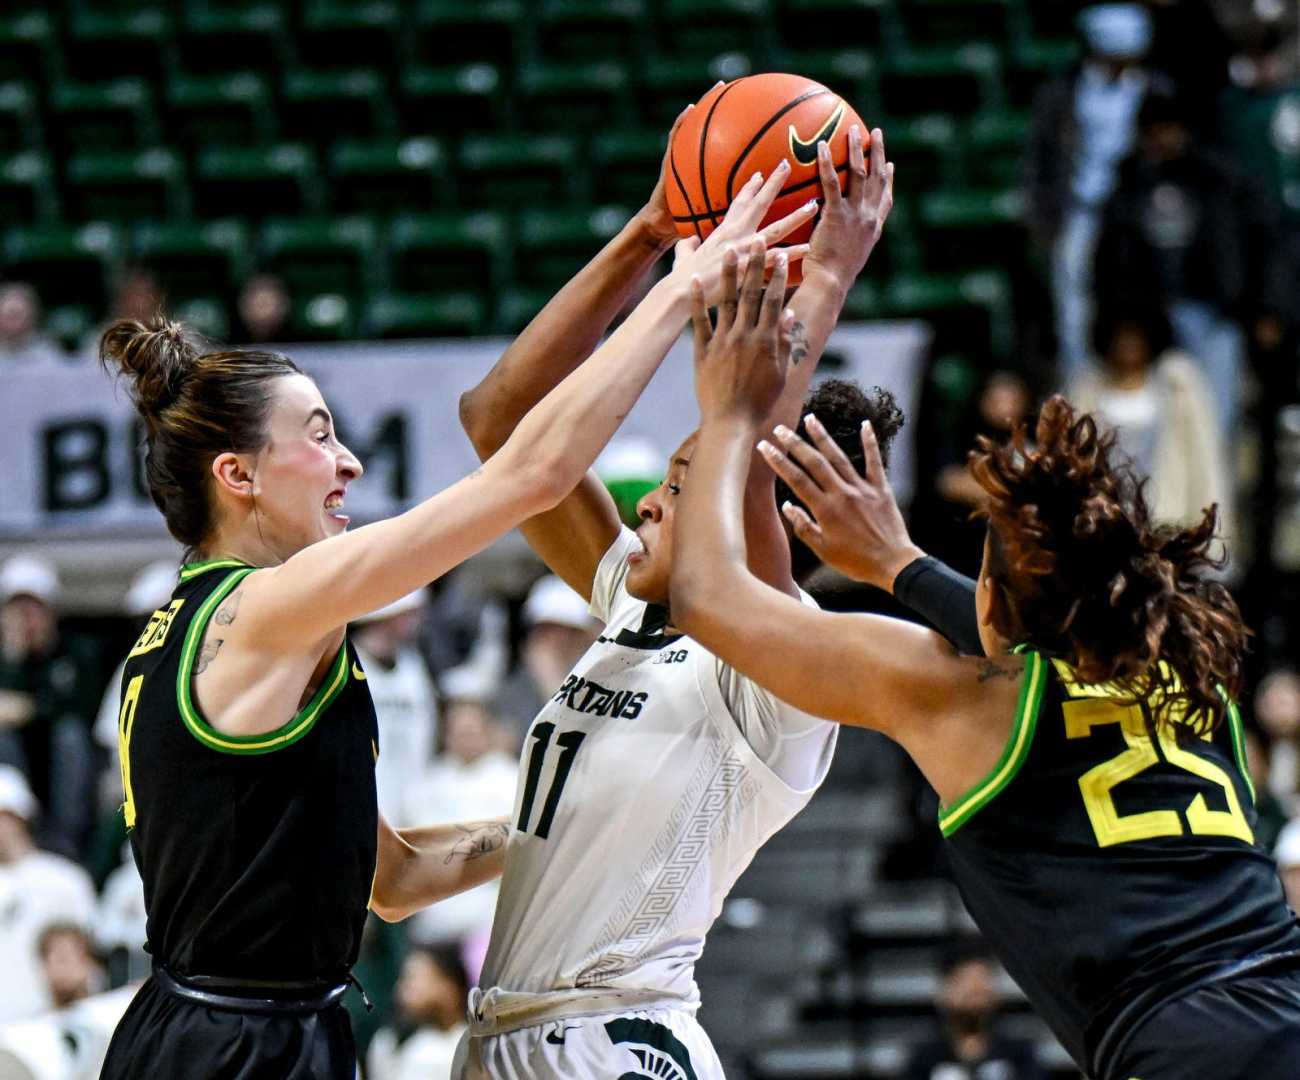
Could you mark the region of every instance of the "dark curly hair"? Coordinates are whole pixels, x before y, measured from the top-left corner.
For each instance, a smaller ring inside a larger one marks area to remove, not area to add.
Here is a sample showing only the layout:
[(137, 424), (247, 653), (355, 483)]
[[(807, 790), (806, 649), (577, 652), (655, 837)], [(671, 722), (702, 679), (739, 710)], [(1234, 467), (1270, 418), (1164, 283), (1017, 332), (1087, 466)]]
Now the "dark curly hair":
[[(878, 386), (866, 391), (856, 382), (840, 379), (827, 379), (819, 384), (804, 402), (797, 431), (801, 437), (807, 437), (803, 417), (813, 413), (860, 474), (864, 469), (864, 455), (861, 439), (861, 426), (864, 420), (871, 420), (884, 466), (888, 467), (893, 439), (904, 425), (904, 416), (891, 392)], [(796, 580), (802, 580), (820, 565), (817, 556), (795, 536), (790, 534), (792, 573)], [(776, 482), (776, 499), (779, 507), (787, 501), (807, 509), (807, 507), (779, 477)]]
[(1205, 734), (1223, 718), (1225, 696), (1235, 699), (1242, 684), (1242, 657), (1248, 632), (1233, 597), (1209, 573), (1224, 564), (1210, 553), (1216, 539), (1217, 506), (1208, 507), (1198, 523), (1187, 528), (1152, 523), (1142, 485), (1127, 464), (1113, 462), (1114, 435), (1101, 435), (1092, 416), (1078, 413), (1058, 394), (1041, 409), (1032, 445), (1022, 424), (1008, 446), (981, 439), (971, 458), (971, 472), (989, 496), (989, 574), (1005, 591), (1012, 625), (998, 628), (1006, 636), (1067, 662), (1085, 683), (1113, 683), (1125, 699), (1145, 702), (1158, 723), (1178, 723)]

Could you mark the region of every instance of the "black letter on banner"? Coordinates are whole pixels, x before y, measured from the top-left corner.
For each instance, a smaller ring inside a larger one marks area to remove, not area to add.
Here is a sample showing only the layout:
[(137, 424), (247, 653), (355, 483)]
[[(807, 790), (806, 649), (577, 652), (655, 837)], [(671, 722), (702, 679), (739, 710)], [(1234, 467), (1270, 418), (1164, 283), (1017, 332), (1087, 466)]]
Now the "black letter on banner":
[(43, 430), (44, 452), (44, 510), (53, 512), (91, 508), (106, 501), (111, 494), (111, 476), (107, 461), (108, 431), (102, 423), (94, 419), (84, 419), (49, 425)]
[(407, 424), (406, 416), (401, 413), (392, 413), (381, 418), (377, 429), (369, 441), (365, 442), (347, 434), (339, 417), (335, 418), (338, 438), (353, 451), (368, 472), (372, 472), (380, 467), (380, 460), (387, 458), (389, 465), (389, 497), (396, 501), (403, 501), (407, 498), (410, 487)]

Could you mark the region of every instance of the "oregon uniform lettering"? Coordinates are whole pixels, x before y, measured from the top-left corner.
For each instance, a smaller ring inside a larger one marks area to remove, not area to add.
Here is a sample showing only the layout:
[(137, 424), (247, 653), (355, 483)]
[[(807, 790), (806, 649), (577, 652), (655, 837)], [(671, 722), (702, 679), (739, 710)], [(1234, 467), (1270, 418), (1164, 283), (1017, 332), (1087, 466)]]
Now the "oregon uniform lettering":
[[(278, 730), (252, 737), (227, 736), (208, 725), (192, 694), (192, 674), (205, 629), (221, 604), (253, 569), (230, 559), (186, 566), (170, 604), (154, 613), (125, 665), (119, 731), (126, 823), (147, 896), (149, 948), (154, 958), (179, 974), (277, 980), (343, 980), (356, 957), (375, 866), (377, 814), (373, 793), (375, 714), (355, 654), (345, 641), (313, 699)], [(347, 812), (339, 813), (338, 801), (346, 795)]]
[(988, 777), (939, 813), (955, 876), (971, 913), (1067, 1049), (1099, 1078), (1112, 1076), (1107, 1059), (1114, 1034), (1232, 962), (1300, 950), (1300, 928), (1285, 906), (1273, 862), (1254, 843), (1254, 800), (1245, 760), (1240, 718), (1234, 705), (1213, 733), (1198, 737), (1191, 729), (1156, 726), (1148, 704), (1121, 699), (1111, 687), (1081, 684), (1063, 663), (1027, 651), (1023, 689), (1006, 750)]

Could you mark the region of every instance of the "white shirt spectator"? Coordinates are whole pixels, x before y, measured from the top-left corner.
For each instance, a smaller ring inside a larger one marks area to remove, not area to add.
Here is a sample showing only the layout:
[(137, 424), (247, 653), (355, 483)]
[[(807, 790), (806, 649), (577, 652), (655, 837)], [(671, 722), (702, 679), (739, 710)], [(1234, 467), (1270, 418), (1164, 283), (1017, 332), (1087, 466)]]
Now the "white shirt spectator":
[(413, 646), (403, 647), (390, 667), (357, 646), (377, 714), (380, 753), (376, 766), (376, 784), (380, 812), (395, 826), (416, 824), (402, 817), (404, 793), (417, 783), (432, 759), (437, 726), (438, 706), (433, 682), (423, 658)]
[(422, 1027), (400, 1043), (393, 1029), (385, 1028), (377, 1033), (371, 1043), (367, 1058), (367, 1080), (447, 1080), (450, 1076), (456, 1048), (464, 1029), (462, 1025), (447, 1031), (440, 1031), (430, 1027)]

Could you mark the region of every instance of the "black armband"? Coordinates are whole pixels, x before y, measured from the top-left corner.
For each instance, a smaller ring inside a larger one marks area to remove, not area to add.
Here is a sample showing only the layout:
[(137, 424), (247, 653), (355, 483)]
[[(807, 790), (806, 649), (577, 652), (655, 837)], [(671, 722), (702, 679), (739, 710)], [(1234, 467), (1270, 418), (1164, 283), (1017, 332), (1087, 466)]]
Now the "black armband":
[(976, 606), (976, 583), (933, 557), (925, 556), (910, 563), (895, 577), (892, 594), (902, 603), (921, 616), (956, 647), (960, 654), (973, 656), (984, 656), (984, 650), (979, 636)]

